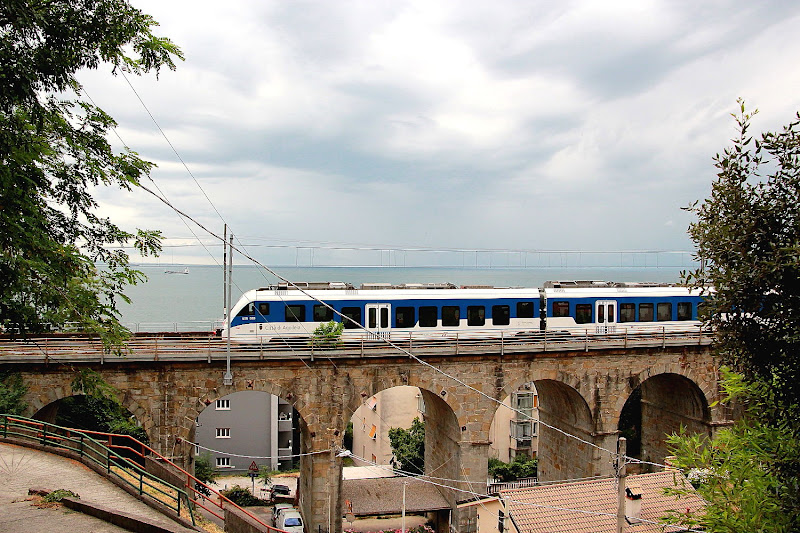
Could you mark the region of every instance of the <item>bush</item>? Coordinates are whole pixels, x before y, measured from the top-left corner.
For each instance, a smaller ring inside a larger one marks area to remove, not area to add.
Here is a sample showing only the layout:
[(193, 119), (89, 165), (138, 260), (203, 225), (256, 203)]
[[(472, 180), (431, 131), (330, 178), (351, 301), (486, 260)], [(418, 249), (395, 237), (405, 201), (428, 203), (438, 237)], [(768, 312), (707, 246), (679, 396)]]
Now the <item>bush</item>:
[(344, 323), (340, 322), (330, 321), (330, 322), (321, 324), (314, 330), (311, 342), (312, 346), (316, 348), (331, 349), (338, 347), (341, 343), (341, 337), (344, 327)]
[(270, 502), (258, 498), (252, 495), (249, 490), (240, 486), (236, 485), (229, 489), (221, 491), (222, 494), (228, 498), (234, 503), (242, 507), (253, 506), (267, 506)]
[(212, 457), (210, 453), (207, 452), (200, 455), (195, 458), (195, 477), (205, 483), (213, 482), (216, 478), (218, 473), (212, 465)]
[(516, 455), (511, 463), (507, 463), (495, 458), (489, 458), (488, 474), (502, 482), (513, 481), (523, 478), (537, 477), (538, 461), (536, 458), (530, 458), (524, 454)]

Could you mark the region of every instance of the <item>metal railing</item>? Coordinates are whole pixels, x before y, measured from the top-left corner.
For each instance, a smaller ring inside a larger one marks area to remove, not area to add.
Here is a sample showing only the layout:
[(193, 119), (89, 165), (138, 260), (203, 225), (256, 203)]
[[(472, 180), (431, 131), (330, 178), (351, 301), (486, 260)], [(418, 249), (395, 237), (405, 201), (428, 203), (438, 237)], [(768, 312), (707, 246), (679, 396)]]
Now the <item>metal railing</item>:
[[(193, 505), (182, 505), (192, 516), (192, 523), (194, 524), (193, 506), (201, 508), (220, 520), (225, 521), (224, 510), (226, 505), (234, 508), (260, 525), (268, 532), (283, 533), (283, 531), (267, 524), (182, 468), (144, 443), (129, 435), (70, 429), (14, 415), (0, 415), (0, 434), (3, 438), (14, 437), (46, 445), (62, 447), (78, 453), (81, 457), (85, 456), (102, 466), (109, 464), (108, 460), (98, 462), (96, 454), (90, 455), (87, 443), (91, 443), (117, 458), (113, 461), (122, 462), (135, 470), (140, 476), (139, 484), (131, 483), (131, 476), (116, 474), (120, 479), (138, 490), (141, 495), (144, 487), (150, 487), (154, 482), (141, 480), (141, 476), (148, 476), (164, 486), (169, 487), (184, 497), (182, 500)], [(180, 489), (143, 470), (146, 455), (172, 468), (185, 479), (184, 489)], [(176, 512), (180, 514), (180, 504)], [(124, 458), (123, 454), (133, 456)]]
[[(108, 475), (117, 478), (118, 482), (130, 486), (142, 497), (148, 497), (160, 503), (181, 517), (181, 510), (186, 510), (194, 525), (195, 519), (187, 492), (149, 473), (138, 463), (92, 437), (89, 432), (67, 428), (18, 416), (0, 414), (0, 434), (4, 439), (10, 437), (46, 446), (74, 451), (82, 460), (92, 462), (104, 469)], [(113, 448), (135, 451), (135, 447), (114, 445)], [(132, 438), (140, 447), (145, 445)]]
[[(419, 356), (473, 355), (536, 352), (578, 351), (695, 345), (706, 345), (712, 342), (714, 334), (699, 327), (659, 326), (629, 328), (617, 327), (612, 331), (598, 332), (594, 324), (589, 327), (565, 328), (553, 331), (510, 330), (496, 331), (486, 330), (433, 332), (413, 331), (403, 332), (393, 331), (384, 338), (342, 338), (335, 341), (314, 339), (308, 336), (275, 337), (269, 340), (255, 338), (237, 340), (232, 347), (232, 356), (238, 359), (255, 359), (306, 358), (313, 361), (316, 357), (333, 358), (407, 356), (407, 351)], [(224, 359), (226, 355), (225, 340), (211, 333), (183, 334), (162, 333), (147, 335), (136, 335), (126, 344), (124, 360), (115, 356), (113, 361), (204, 360), (208, 361)], [(0, 361), (9, 362), (17, 360), (29, 362), (71, 361), (104, 362), (108, 357), (101, 340), (87, 336), (69, 335), (48, 335), (15, 340), (0, 340)]]

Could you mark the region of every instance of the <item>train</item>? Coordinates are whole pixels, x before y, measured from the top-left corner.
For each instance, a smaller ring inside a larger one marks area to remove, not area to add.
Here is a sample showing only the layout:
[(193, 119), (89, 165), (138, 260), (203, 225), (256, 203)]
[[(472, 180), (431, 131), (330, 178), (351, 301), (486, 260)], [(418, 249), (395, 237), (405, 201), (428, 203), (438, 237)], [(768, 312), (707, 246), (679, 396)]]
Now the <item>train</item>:
[[(409, 284), (367, 283), (357, 287), (343, 282), (315, 282), (281, 283), (245, 292), (231, 310), (231, 341), (245, 343), (261, 343), (298, 338), (311, 338), (319, 326), (332, 322), (344, 322), (341, 339), (375, 338), (394, 339), (408, 338), (410, 334), (426, 337), (453, 337), (466, 334), (491, 336), (512, 335), (538, 335), (554, 332), (565, 334), (613, 334), (631, 331), (697, 329), (700, 325), (704, 291), (672, 284), (597, 281), (549, 281), (537, 288), (478, 286), (458, 286), (448, 283)], [(226, 336), (226, 324), (219, 334)]]

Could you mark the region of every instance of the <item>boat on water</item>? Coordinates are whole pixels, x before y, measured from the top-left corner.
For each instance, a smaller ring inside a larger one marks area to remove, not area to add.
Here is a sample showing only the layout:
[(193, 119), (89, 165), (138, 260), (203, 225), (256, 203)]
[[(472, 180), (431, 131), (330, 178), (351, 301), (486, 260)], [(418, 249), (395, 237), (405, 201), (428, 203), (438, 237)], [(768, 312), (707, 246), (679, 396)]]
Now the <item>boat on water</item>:
[(164, 273), (167, 274), (189, 274), (189, 270), (187, 266), (183, 271), (175, 270), (165, 270)]

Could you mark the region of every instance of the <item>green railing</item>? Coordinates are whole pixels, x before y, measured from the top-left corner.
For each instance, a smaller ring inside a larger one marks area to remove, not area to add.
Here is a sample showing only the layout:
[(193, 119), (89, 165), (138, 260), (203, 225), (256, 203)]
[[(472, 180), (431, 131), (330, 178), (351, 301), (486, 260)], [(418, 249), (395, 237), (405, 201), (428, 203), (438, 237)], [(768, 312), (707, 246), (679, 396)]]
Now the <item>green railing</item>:
[(66, 449), (78, 454), (84, 460), (88, 460), (98, 465), (106, 471), (108, 475), (133, 488), (139, 495), (148, 497), (164, 505), (180, 516), (183, 509), (188, 513), (193, 525), (195, 519), (187, 492), (164, 481), (148, 472), (134, 461), (123, 456), (84, 432), (18, 416), (0, 414), (0, 434), (4, 438), (15, 438), (32, 442), (44, 446)]

